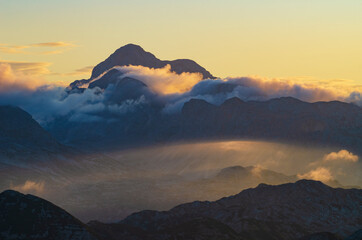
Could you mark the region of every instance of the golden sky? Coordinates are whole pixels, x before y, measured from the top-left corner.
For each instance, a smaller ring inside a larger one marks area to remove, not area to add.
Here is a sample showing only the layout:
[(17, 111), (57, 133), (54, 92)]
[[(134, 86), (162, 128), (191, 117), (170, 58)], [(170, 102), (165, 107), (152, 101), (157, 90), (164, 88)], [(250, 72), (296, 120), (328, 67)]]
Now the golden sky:
[(148, 1), (144, 0), (53, 0), (0, 0), (0, 63), (10, 63), (13, 69), (41, 78), (48, 82), (66, 84), (76, 79), (89, 78), (91, 67), (102, 61), (118, 48), (129, 43), (141, 45), (144, 49), (153, 53), (160, 59), (190, 58), (196, 61), (217, 77), (258, 76), (268, 78), (289, 79), (302, 82), (348, 85), (350, 89), (359, 88), (362, 84), (362, 0), (257, 0), (226, 0), (222, 1), (202, 0), (167, 1), (163, 0)]

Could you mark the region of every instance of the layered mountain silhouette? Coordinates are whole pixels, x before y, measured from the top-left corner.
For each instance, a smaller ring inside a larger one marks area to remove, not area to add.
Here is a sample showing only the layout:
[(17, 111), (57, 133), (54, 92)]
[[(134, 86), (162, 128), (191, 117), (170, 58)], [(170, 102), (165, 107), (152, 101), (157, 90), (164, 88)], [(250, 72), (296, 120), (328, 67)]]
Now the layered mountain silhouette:
[[(181, 114), (162, 114), (162, 107), (159, 103), (151, 104), (146, 102), (121, 117), (113, 115), (113, 121), (105, 123), (104, 121), (84, 123), (69, 123), (64, 119), (60, 119), (47, 129), (61, 141), (67, 140), (67, 143), (79, 146), (86, 144), (95, 148), (99, 147), (126, 146), (171, 141), (190, 140), (231, 139), (248, 138), (270, 140), (285, 140), (294, 142), (337, 146), (361, 154), (362, 144), (362, 108), (352, 104), (335, 101), (331, 102), (325, 102), (307, 103), (291, 97), (283, 97), (264, 101), (253, 101), (245, 102), (237, 98), (232, 98), (219, 105), (214, 105), (200, 99), (192, 99), (184, 104)], [(122, 86), (129, 86), (140, 85), (139, 91), (128, 91), (124, 90), (124, 94), (111, 94), (110, 101), (115, 102), (123, 101), (125, 96), (134, 99), (142, 95), (148, 97), (143, 90), (147, 87), (137, 80), (131, 79), (125, 79), (117, 84), (117, 92), (122, 92)], [(114, 114), (106, 111), (100, 115), (107, 116)]]
[(268, 139), (279, 139), (296, 140), (302, 142), (323, 142), (327, 144), (334, 144), (342, 147), (351, 148), (357, 151), (362, 150), (362, 108), (355, 105), (337, 101), (329, 102), (325, 102), (307, 103), (291, 97), (285, 97), (273, 99), (263, 102), (253, 101), (245, 102), (235, 97), (229, 99), (219, 106), (213, 105), (203, 100), (196, 99), (192, 99), (185, 104), (182, 110), (183, 124), (183, 135), (188, 136), (192, 135), (208, 138), (222, 137), (227, 138), (252, 137)]
[[(118, 239), (132, 237), (131, 231), (138, 229), (139, 239), (170, 239), (186, 237), (188, 228), (195, 232), (190, 239), (213, 239), (207, 233), (215, 233), (216, 239), (297, 239), (316, 232), (328, 232), (336, 236), (344, 238), (355, 232), (360, 227), (362, 222), (360, 204), (362, 200), (362, 190), (352, 189), (334, 189), (316, 181), (300, 180), (301, 181), (275, 186), (260, 184), (257, 188), (245, 190), (234, 196), (223, 198), (214, 202), (196, 202), (180, 205), (166, 212), (144, 211), (131, 215), (117, 224), (104, 225), (94, 222), (89, 224), (92, 229), (97, 229), (98, 233), (110, 239)], [(116, 232), (118, 237), (111, 237)]]
[(306, 240), (323, 239), (358, 239), (361, 235), (362, 214), (361, 210), (362, 190), (352, 189), (335, 189), (316, 181), (300, 180), (301, 181), (276, 186), (261, 184), (255, 188), (245, 190), (234, 196), (226, 197), (214, 202), (194, 202), (180, 205), (168, 211), (161, 212), (148, 210), (133, 214), (118, 223), (104, 223), (96, 221), (92, 221), (85, 225), (65, 211), (49, 202), (32, 195), (26, 195), (10, 190), (0, 193), (0, 235), (2, 239), (105, 239), (109, 240), (128, 239), (196, 239), (251, 239), (258, 240), (273, 239), (277, 240), (301, 239)]
[[(215, 176), (196, 180), (186, 183), (184, 188), (192, 190), (199, 199), (209, 199), (207, 200), (215, 199), (230, 195), (237, 194), (240, 190), (254, 187), (261, 183), (265, 183), (271, 185), (278, 185), (293, 182), (295, 182), (300, 179), (295, 175), (290, 176), (280, 173), (259, 167), (251, 166), (246, 167), (238, 166), (231, 166), (220, 170)], [(333, 187), (338, 187), (350, 188), (341, 185), (337, 180), (331, 180), (323, 183)], [(183, 194), (187, 195), (187, 193), (183, 193), (181, 189), (179, 194)], [(183, 185), (181, 185), (182, 190)]]
[(152, 68), (162, 68), (167, 65), (171, 65), (171, 71), (175, 72), (179, 74), (184, 73), (182, 72), (199, 73), (203, 75), (203, 79), (211, 79), (216, 78), (204, 68), (192, 60), (186, 59), (179, 59), (171, 61), (163, 61), (157, 58), (151, 53), (146, 51), (141, 47), (137, 45), (133, 44), (128, 44), (118, 49), (105, 60), (97, 65), (93, 68), (92, 73), (90, 79), (78, 80), (70, 84), (70, 88), (72, 89), (87, 83), (96, 78), (105, 72), (111, 69), (116, 66), (129, 66), (127, 65), (142, 66)]

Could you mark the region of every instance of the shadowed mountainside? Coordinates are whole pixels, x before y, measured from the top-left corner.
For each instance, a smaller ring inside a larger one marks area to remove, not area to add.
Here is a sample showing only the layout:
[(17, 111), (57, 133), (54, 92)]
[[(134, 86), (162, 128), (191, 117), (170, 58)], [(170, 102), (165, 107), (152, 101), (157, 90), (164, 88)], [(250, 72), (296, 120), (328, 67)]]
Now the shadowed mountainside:
[(78, 239), (119, 240), (123, 239), (138, 240), (163, 240), (180, 239), (203, 240), (210, 239), (227, 240), (293, 240), (297, 239), (310, 240), (337, 240), (341, 239), (356, 240), (361, 236), (361, 230), (357, 231), (362, 223), (361, 212), (362, 190), (352, 189), (335, 189), (315, 181), (301, 180), (297, 182), (274, 186), (262, 184), (255, 188), (245, 190), (234, 196), (226, 197), (214, 202), (194, 202), (180, 205), (168, 211), (160, 212), (148, 210), (133, 214), (118, 223), (103, 223), (96, 221), (89, 222), (86, 226), (66, 212), (47, 201), (31, 195), (24, 195), (15, 191), (7, 190), (0, 194), (0, 235), (4, 240), (13, 239)]
[[(245, 102), (237, 98), (229, 99), (219, 106), (211, 104), (203, 100), (193, 99), (185, 103), (180, 114), (162, 114), (162, 108), (159, 104), (141, 103), (136, 108), (124, 115), (118, 116), (111, 112), (105, 111), (98, 116), (104, 116), (112, 119), (112, 121), (84, 122), (69, 122), (64, 118), (57, 119), (54, 123), (48, 125), (47, 129), (61, 141), (68, 144), (96, 149), (105, 148), (134, 146), (153, 143), (174, 142), (186, 140), (212, 140), (249, 138), (254, 139), (277, 140), (313, 144), (337, 146), (361, 154), (362, 144), (362, 108), (355, 105), (336, 101), (328, 102), (307, 103), (290, 97), (284, 97), (262, 102), (253, 101)], [(120, 101), (125, 95), (116, 95), (112, 97), (112, 101)], [(127, 91), (129, 95), (134, 93), (137, 98), (143, 91)]]
[[(117, 224), (104, 224), (92, 221), (89, 226), (101, 235), (106, 236), (110, 239), (120, 239), (134, 236), (134, 239), (174, 239), (173, 236), (182, 236), (187, 233), (187, 228), (180, 227), (193, 224), (193, 222), (198, 222), (194, 227), (199, 229), (192, 239), (207, 239), (203, 233), (207, 234), (210, 227), (222, 237), (218, 239), (253, 239), (257, 240), (272, 239), (297, 239), (316, 232), (330, 232), (337, 236), (345, 238), (360, 228), (362, 223), (361, 212), (362, 190), (352, 189), (334, 189), (319, 182), (307, 180), (301, 180), (297, 182), (275, 186), (261, 184), (253, 189), (247, 189), (234, 196), (223, 198), (214, 202), (194, 202), (180, 205), (168, 211), (163, 212), (151, 211), (143, 211), (131, 215)], [(138, 238), (131, 234), (137, 232)], [(117, 231), (117, 237), (111, 237)]]
[(13, 147), (36, 149), (40, 150), (43, 149), (47, 149), (51, 151), (59, 150), (61, 146), (57, 141), (34, 120), (30, 114), (19, 108), (14, 106), (0, 106), (0, 150), (8, 150)]
[(32, 195), (24, 195), (18, 192), (10, 190), (0, 193), (0, 238), (6, 240), (22, 240), (20, 239), (29, 240), (65, 240), (96, 240), (97, 238), (89, 232), (88, 227), (62, 209), (45, 200)]

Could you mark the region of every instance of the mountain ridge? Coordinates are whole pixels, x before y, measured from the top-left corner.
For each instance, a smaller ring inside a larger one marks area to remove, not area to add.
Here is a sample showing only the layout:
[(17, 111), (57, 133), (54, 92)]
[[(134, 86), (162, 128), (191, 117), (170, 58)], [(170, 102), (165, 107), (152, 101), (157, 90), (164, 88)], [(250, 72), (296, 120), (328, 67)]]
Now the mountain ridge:
[(70, 91), (90, 82), (112, 68), (118, 66), (127, 66), (131, 65), (136, 66), (142, 66), (152, 68), (162, 68), (166, 66), (166, 65), (170, 65), (172, 71), (180, 74), (184, 72), (197, 73), (201, 73), (204, 79), (214, 79), (215, 77), (209, 72), (204, 68), (192, 60), (188, 59), (165, 60), (161, 60), (151, 53), (144, 50), (141, 46), (134, 44), (128, 44), (119, 48), (107, 58), (103, 61), (95, 66), (92, 71), (90, 78), (88, 79), (77, 80), (71, 83), (68, 88)]
[[(309, 180), (301, 180), (294, 183), (275, 185), (260, 184), (255, 188), (247, 189), (233, 196), (225, 197), (213, 202), (205, 201), (196, 201), (179, 205), (167, 211), (158, 211), (146, 210), (132, 214), (117, 223), (104, 223), (97, 221), (92, 221), (85, 225), (62, 209), (45, 200), (32, 195), (25, 195), (12, 190), (6, 190), (0, 194), (0, 236), (6, 240), (15, 239), (40, 239), (44, 240), (57, 239), (70, 239), (99, 240), (103, 239), (112, 240), (130, 239), (135, 240), (165, 240), (178, 239), (205, 240), (209, 239), (216, 240), (288, 240), (301, 239), (305, 240), (320, 239), (336, 240), (343, 239), (357, 239), (361, 234), (360, 228), (362, 221), (361, 215), (362, 190), (350, 189), (331, 188), (320, 182)], [(20, 219), (15, 216), (26, 216)]]
[[(187, 230), (179, 227), (199, 219), (202, 223), (193, 239), (204, 239), (202, 233), (209, 232), (207, 218), (220, 223), (220, 225), (212, 225), (219, 235), (219, 239), (252, 239), (256, 240), (273, 239), (284, 240), (296, 239), (319, 232), (329, 232), (335, 236), (340, 236), (344, 238), (352, 234), (360, 227), (362, 222), (361, 211), (362, 190), (352, 189), (337, 189), (329, 187), (319, 181), (305, 180), (300, 180), (296, 182), (278, 185), (261, 184), (255, 188), (246, 189), (238, 194), (229, 197), (225, 197), (213, 202), (205, 201), (197, 201), (179, 205), (167, 211), (155, 211), (147, 210), (132, 214), (121, 221), (112, 225), (103, 225), (96, 222), (90, 222), (89, 226), (94, 229), (98, 229), (100, 234), (109, 234), (117, 230), (120, 237), (112, 239), (121, 239), (121, 236), (127, 238), (129, 233), (129, 229), (139, 229), (140, 238), (147, 236), (151, 239), (168, 239)], [(174, 232), (169, 229), (179, 228), (181, 232)], [(222, 234), (223, 229), (229, 229), (227, 234)]]

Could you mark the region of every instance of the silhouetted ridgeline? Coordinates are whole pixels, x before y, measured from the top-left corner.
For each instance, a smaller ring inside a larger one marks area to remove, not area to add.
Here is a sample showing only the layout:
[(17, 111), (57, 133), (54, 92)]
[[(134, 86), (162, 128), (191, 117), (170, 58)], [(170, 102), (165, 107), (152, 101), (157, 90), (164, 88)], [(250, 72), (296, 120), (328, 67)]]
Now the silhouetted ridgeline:
[(31, 195), (24, 195), (14, 191), (6, 191), (0, 194), (0, 237), (5, 240), (12, 239), (102, 239), (112, 240), (131, 239), (138, 240), (151, 239), (155, 240), (164, 239), (246, 239), (263, 240), (267, 239), (284, 240), (301, 239), (305, 240), (318, 239), (358, 239), (362, 231), (355, 232), (361, 227), (362, 221), (361, 215), (362, 190), (352, 189), (335, 189), (315, 181), (301, 180), (297, 182), (274, 186), (262, 184), (253, 189), (247, 189), (234, 196), (226, 197), (214, 202), (194, 202), (180, 205), (168, 211), (163, 212), (151, 211), (144, 211), (136, 213), (117, 223), (109, 224), (93, 221), (86, 226), (63, 210), (46, 201)]

